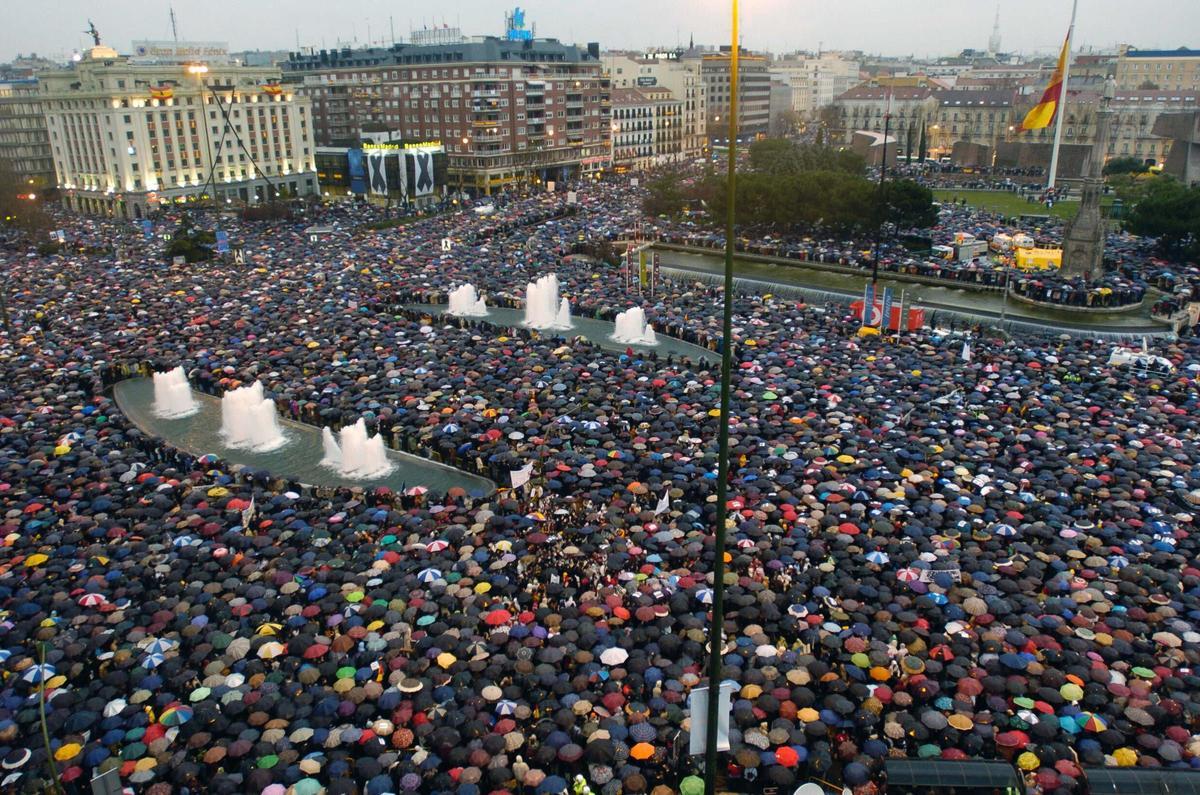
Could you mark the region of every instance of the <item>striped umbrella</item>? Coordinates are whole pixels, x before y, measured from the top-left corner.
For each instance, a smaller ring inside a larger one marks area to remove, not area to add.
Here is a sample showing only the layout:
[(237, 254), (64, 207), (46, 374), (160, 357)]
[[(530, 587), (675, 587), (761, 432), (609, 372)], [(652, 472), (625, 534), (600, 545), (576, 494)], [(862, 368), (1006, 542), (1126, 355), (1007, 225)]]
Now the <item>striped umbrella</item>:
[(34, 665), (29, 668), (22, 677), (25, 681), (36, 684), (42, 683), (56, 675), (57, 671), (53, 665), (48, 663), (40, 665)]

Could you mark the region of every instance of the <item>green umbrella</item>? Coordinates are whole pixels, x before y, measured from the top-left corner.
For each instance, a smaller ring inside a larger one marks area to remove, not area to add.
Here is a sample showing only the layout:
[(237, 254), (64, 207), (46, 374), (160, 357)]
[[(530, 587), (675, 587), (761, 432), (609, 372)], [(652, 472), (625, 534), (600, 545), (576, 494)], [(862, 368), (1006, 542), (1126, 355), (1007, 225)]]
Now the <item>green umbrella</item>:
[(680, 795), (703, 795), (704, 789), (704, 782), (699, 776), (691, 775), (683, 779), (680, 783)]
[(198, 702), (203, 700), (210, 696), (211, 692), (210, 688), (202, 686), (193, 690), (189, 696), (189, 700), (193, 702)]
[(291, 788), (295, 795), (317, 795), (321, 792), (322, 788), (319, 782), (312, 778), (303, 778), (296, 782)]
[(122, 760), (135, 760), (140, 758), (146, 754), (147, 748), (142, 742), (135, 742), (123, 748), (120, 755)]
[(279, 763), (279, 757), (273, 754), (269, 754), (259, 759), (257, 764), (259, 768), (266, 769), (274, 768)]

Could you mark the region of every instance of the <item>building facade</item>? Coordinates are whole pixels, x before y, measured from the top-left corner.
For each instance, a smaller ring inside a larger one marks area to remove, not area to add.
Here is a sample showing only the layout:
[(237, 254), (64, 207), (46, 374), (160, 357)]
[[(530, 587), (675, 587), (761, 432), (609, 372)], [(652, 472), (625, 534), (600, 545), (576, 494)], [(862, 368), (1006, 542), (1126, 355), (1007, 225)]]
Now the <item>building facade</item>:
[(829, 131), (831, 144), (849, 146), (856, 131), (883, 133), (885, 125), (885, 115), (890, 107), (891, 119), (888, 125), (890, 138), (896, 142), (899, 152), (906, 153), (909, 140), (913, 141), (912, 149), (919, 145), (919, 136), (922, 125), (932, 125), (938, 105), (934, 91), (928, 87), (908, 87), (884, 88), (863, 84), (838, 96), (834, 104), (835, 112), (831, 115), (834, 122)]
[(637, 55), (623, 52), (608, 52), (603, 55), (605, 70), (613, 88), (666, 88), (682, 104), (682, 150), (686, 160), (702, 157), (707, 149), (706, 121), (707, 99), (699, 60), (682, 58), (682, 51), (654, 52)]
[[(739, 56), (738, 98), (738, 140), (749, 140), (767, 135), (769, 131), (771, 80), (767, 56), (742, 51)], [(706, 53), (699, 57), (707, 100), (707, 128), (710, 139), (720, 142), (728, 139), (731, 98), (731, 54), (728, 47), (723, 47), (720, 53)]]
[(613, 88), (613, 118), (612, 125), (613, 147), (613, 164), (615, 168), (641, 170), (669, 163), (679, 162), (685, 158), (683, 147), (683, 104), (666, 88)]
[(805, 117), (811, 117), (821, 108), (831, 105), (836, 97), (847, 91), (859, 82), (859, 60), (834, 52), (827, 52), (822, 54), (796, 53), (774, 61), (771, 66), (772, 76), (789, 84), (792, 90), (792, 110)]
[(485, 194), (508, 187), (599, 174), (611, 166), (611, 92), (595, 44), (584, 49), (549, 39), (514, 41), (485, 37), (461, 42), (423, 46), (403, 44), (364, 50), (292, 54), (282, 67), (299, 92), (313, 100), (317, 143), (323, 146), (354, 146), (365, 132), (387, 132), (397, 138), (437, 142), (446, 148), (449, 186)]
[(1200, 50), (1181, 47), (1175, 50), (1141, 50), (1131, 47), (1123, 47), (1118, 54), (1115, 71), (1118, 90), (1133, 90), (1194, 91), (1200, 90)]
[(994, 152), (999, 143), (1012, 138), (1018, 121), (1013, 118), (1014, 95), (1012, 91), (996, 90), (953, 90), (938, 92), (935, 96), (938, 107), (927, 128), (927, 142), (930, 156), (951, 155), (956, 144), (974, 144), (987, 147)]
[(0, 161), (4, 161), (23, 186), (27, 187), (29, 193), (40, 194), (55, 186), (55, 174), (48, 133), (36, 79), (0, 81)]
[(204, 61), (193, 58), (198, 49), (179, 43), (174, 51), (139, 57), (122, 56), (110, 48), (97, 45), (68, 69), (39, 73), (39, 91), (46, 117), (58, 187), (64, 204), (75, 210), (139, 218), (165, 204), (210, 199), (231, 203), (265, 201), (281, 196), (315, 194), (318, 190), (309, 101), (280, 85), (280, 71), (274, 67), (244, 67), (231, 62), (215, 47), (206, 48)]

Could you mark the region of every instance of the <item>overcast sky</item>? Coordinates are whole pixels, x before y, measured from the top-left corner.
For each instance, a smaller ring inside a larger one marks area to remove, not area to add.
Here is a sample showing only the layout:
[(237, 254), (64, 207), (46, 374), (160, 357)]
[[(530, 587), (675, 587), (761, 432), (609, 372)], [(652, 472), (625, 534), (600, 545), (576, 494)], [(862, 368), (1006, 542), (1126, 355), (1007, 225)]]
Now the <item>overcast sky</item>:
[[(857, 49), (891, 55), (951, 54), (968, 47), (985, 49), (998, 3), (1002, 6), (1000, 24), (1003, 49), (1027, 53), (1052, 51), (1059, 47), (1070, 17), (1071, 0), (863, 0), (741, 0), (743, 46), (780, 52), (798, 49)], [(339, 41), (365, 43), (369, 35), (377, 43), (407, 36), (410, 28), (443, 23), (460, 26), (466, 35), (502, 34), (504, 13), (514, 5), (493, 0), (271, 0), (174, 0), (180, 39), (228, 41), (232, 49), (295, 49), (297, 36), (302, 46), (331, 47)], [(604, 48), (639, 49), (655, 45), (686, 44), (692, 34), (698, 44), (726, 43), (729, 37), (729, 0), (524, 0), (528, 21), (536, 24), (537, 35), (572, 42), (599, 41)], [(132, 39), (170, 39), (169, 0), (49, 0), (45, 2), (2, 0), (4, 24), (0, 29), (0, 59), (7, 60), (19, 52), (62, 56), (91, 43), (83, 32), (90, 16), (106, 44), (127, 53)], [(1196, 0), (1081, 0), (1075, 41), (1079, 47), (1111, 48), (1122, 42), (1145, 48), (1200, 47), (1200, 2)]]

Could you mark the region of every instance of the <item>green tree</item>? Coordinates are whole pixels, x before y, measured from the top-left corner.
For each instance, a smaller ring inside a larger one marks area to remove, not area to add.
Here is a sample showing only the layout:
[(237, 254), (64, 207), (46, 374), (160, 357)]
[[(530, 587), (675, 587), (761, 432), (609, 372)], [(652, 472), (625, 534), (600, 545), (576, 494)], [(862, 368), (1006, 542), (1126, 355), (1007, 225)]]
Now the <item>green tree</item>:
[(41, 198), (29, 198), (31, 194), (36, 197), (36, 191), (15, 171), (10, 160), (0, 159), (0, 220), (5, 225), (37, 238), (50, 229), (51, 219), (43, 206)]
[(679, 176), (673, 172), (667, 172), (660, 176), (655, 178), (647, 184), (648, 194), (643, 202), (643, 212), (650, 216), (674, 216), (680, 214), (687, 204), (687, 199), (681, 187)]
[(1144, 173), (1149, 171), (1150, 166), (1145, 163), (1142, 159), (1134, 157), (1117, 157), (1107, 162), (1103, 168), (1103, 175), (1108, 176)]
[(923, 120), (921, 128), (918, 149), (919, 161), (923, 163), (926, 159), (928, 155), (927, 144), (927, 131), (925, 122)]
[(937, 223), (938, 216), (937, 210), (934, 206), (932, 190), (909, 179), (887, 181), (880, 191), (880, 217), (885, 221), (896, 224), (898, 228), (928, 228)]
[(177, 256), (183, 256), (188, 263), (204, 261), (211, 259), (213, 252), (211, 246), (215, 241), (215, 236), (212, 232), (195, 229), (191, 217), (185, 214), (172, 235), (172, 239), (166, 248), (164, 254), (169, 260)]
[(1143, 196), (1132, 209), (1124, 227), (1134, 234), (1157, 238), (1159, 248), (1166, 256), (1174, 258), (1192, 258), (1200, 256), (1200, 188), (1188, 187), (1168, 177), (1159, 177), (1150, 181)]

